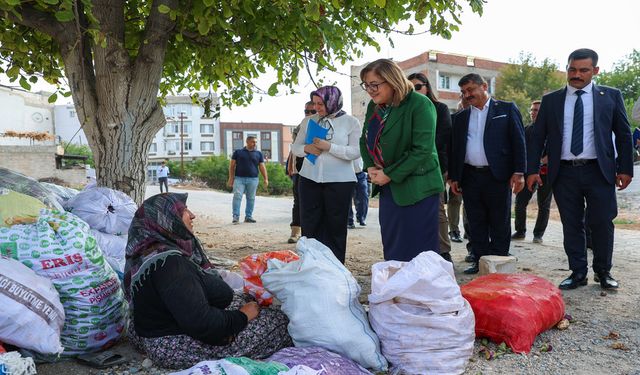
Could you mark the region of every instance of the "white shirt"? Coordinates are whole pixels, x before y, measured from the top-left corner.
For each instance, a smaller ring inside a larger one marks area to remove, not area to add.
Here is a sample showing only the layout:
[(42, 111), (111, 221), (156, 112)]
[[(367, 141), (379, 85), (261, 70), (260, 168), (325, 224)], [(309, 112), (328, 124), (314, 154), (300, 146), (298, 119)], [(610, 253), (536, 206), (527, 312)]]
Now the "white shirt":
[(489, 165), (484, 148), (484, 134), (491, 98), (489, 98), (484, 105), (482, 109), (479, 109), (474, 106), (470, 106), (470, 113), (465, 158), (465, 163), (468, 164), (479, 167)]
[[(299, 175), (318, 183), (341, 182), (353, 182), (357, 181), (355, 175), (352, 161), (360, 157), (359, 140), (361, 133), (361, 127), (359, 121), (355, 117), (348, 115), (343, 115), (337, 118), (321, 120), (316, 116), (310, 117), (327, 129), (329, 120), (333, 128), (332, 137), (329, 141), (331, 144), (331, 150), (322, 152), (317, 158), (314, 164), (305, 158), (301, 169)], [(292, 147), (292, 153), (298, 157), (302, 157), (306, 156), (304, 149), (309, 118), (305, 118), (301, 124), (300, 129)]]
[(159, 178), (164, 177), (168, 177), (169, 172), (169, 168), (166, 166), (160, 166), (158, 169), (157, 173), (157, 177)]
[(561, 155), (561, 160), (584, 159), (596, 159), (597, 157), (594, 140), (594, 123), (593, 90), (593, 82), (581, 89), (585, 92), (581, 96), (583, 104), (583, 152), (578, 155), (573, 155), (570, 150), (571, 148), (573, 125), (573, 117), (575, 105), (578, 96), (576, 94), (577, 89), (567, 84), (567, 89), (564, 108), (563, 133), (563, 137)]

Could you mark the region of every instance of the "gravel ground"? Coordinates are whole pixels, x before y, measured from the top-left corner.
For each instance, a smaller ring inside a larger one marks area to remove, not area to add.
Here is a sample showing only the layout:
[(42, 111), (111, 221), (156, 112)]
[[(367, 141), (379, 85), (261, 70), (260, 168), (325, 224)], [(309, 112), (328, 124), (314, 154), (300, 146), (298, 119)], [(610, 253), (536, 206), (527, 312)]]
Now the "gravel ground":
[[(567, 313), (574, 318), (567, 330), (552, 329), (539, 335), (528, 355), (508, 353), (488, 361), (481, 352), (482, 340), (476, 340), (474, 354), (466, 368), (465, 374), (640, 374), (640, 321), (638, 314), (640, 303), (640, 250), (637, 245), (640, 241), (640, 190), (636, 184), (631, 191), (619, 195), (620, 216), (625, 218), (623, 225), (617, 225), (615, 243), (613, 276), (621, 282), (620, 291), (604, 293), (591, 278), (587, 286), (563, 293)], [(236, 260), (251, 253), (294, 248), (288, 244), (291, 198), (258, 197), (254, 217), (258, 220), (258, 224), (231, 225), (231, 194), (206, 190), (189, 191), (189, 206), (196, 214), (195, 229), (210, 254)], [(511, 253), (518, 258), (518, 271), (539, 275), (557, 284), (569, 274), (566, 258), (562, 245), (561, 224), (551, 219), (543, 244), (532, 244), (530, 239), (512, 242)], [(370, 287), (371, 265), (382, 260), (382, 254), (376, 204), (373, 200), (366, 226), (349, 231), (347, 258), (346, 264), (360, 283), (363, 289), (360, 300), (366, 302)], [(73, 374), (166, 374), (168, 370), (157, 368), (124, 340), (113, 349), (131, 358), (129, 363), (106, 370), (95, 370), (72, 361), (55, 364), (38, 365), (38, 373), (48, 375)], [(463, 274), (465, 250), (464, 244), (454, 244), (452, 251), (458, 284), (463, 285), (475, 277)], [(148, 188), (148, 194), (155, 194), (158, 188), (154, 186)], [(489, 349), (498, 350), (495, 344), (489, 344)], [(533, 217), (529, 217), (529, 227), (533, 227)]]

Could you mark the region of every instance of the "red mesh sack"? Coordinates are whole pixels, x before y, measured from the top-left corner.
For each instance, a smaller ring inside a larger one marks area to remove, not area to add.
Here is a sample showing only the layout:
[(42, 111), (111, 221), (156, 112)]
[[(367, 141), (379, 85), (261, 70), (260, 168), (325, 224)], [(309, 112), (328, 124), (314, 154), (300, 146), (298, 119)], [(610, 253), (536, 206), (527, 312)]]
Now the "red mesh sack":
[(244, 292), (253, 296), (260, 305), (265, 306), (271, 305), (273, 301), (273, 297), (271, 293), (264, 289), (261, 276), (267, 269), (267, 260), (272, 259), (277, 259), (283, 262), (288, 263), (294, 261), (299, 260), (299, 256), (290, 250), (284, 250), (280, 251), (276, 251), (250, 255), (240, 260), (239, 265), (245, 281)]
[(469, 301), (474, 313), (476, 324), (475, 329), (476, 337), (485, 337), (496, 343), (504, 342), (516, 353), (529, 353), (537, 335), (542, 332), (552, 327), (564, 317), (565, 306), (560, 290), (547, 280), (537, 276), (526, 274), (502, 274), (496, 273), (479, 277), (467, 284), (461, 287), (462, 296)]

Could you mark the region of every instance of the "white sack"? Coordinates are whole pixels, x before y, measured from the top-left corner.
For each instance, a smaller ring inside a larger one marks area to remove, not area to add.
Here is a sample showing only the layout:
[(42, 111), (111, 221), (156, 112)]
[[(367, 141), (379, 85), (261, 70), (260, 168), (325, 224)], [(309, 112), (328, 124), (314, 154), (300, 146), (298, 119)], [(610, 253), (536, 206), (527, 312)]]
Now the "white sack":
[(28, 225), (15, 225), (9, 228), (0, 228), (0, 250), (3, 255), (12, 257), (31, 269), (40, 276), (48, 278), (58, 291), (65, 314), (65, 322), (61, 335), (61, 342), (64, 348), (63, 356), (71, 356), (100, 350), (111, 345), (126, 332), (128, 306), (123, 294), (117, 275), (106, 262), (87, 224), (71, 213), (64, 213), (43, 209), (37, 223)]
[(265, 288), (274, 294), (282, 303), (282, 309), (290, 319), (288, 330), (296, 346), (320, 346), (354, 360), (364, 367), (382, 371), (386, 370), (387, 362), (380, 352), (380, 344), (377, 336), (370, 327), (366, 314), (358, 299), (361, 290), (356, 280), (325, 245), (316, 240), (303, 237), (297, 241), (296, 250), (301, 260), (286, 263), (273, 259), (268, 261), (268, 268), (261, 278)]
[(137, 209), (137, 205), (129, 196), (122, 192), (104, 187), (97, 187), (82, 191), (72, 198), (68, 200), (64, 206), (66, 210), (71, 212), (87, 222), (91, 228), (101, 232), (116, 235), (127, 235), (130, 224)]
[(126, 246), (127, 244), (128, 236), (126, 235), (119, 236), (100, 232), (92, 228), (91, 232), (96, 239), (99, 246), (106, 260), (122, 281), (123, 275), (124, 274)]
[(462, 296), (454, 275), (452, 264), (446, 261), (432, 250), (417, 255), (411, 262), (390, 261), (373, 264), (372, 269), (372, 279), (369, 312), (371, 324), (381, 340), (382, 352), (392, 365), (392, 371), (413, 374), (462, 374), (468, 359), (472, 356), (475, 337), (475, 321), (472, 309), (468, 303)]
[(60, 335), (65, 319), (64, 310), (56, 290), (50, 280), (37, 275), (30, 269), (18, 261), (4, 256), (0, 256), (0, 341), (8, 344), (46, 354), (57, 354), (62, 352), (63, 348), (60, 342)]

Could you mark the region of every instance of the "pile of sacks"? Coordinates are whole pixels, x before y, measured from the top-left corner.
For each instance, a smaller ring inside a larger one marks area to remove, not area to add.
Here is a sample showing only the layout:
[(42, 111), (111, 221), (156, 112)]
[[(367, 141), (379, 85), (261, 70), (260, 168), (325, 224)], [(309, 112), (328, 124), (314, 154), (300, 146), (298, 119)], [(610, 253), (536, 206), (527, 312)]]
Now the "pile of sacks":
[(88, 224), (75, 215), (64, 211), (55, 197), (39, 182), (11, 171), (0, 168), (0, 341), (34, 352), (42, 359), (54, 359), (60, 355), (71, 356), (97, 351), (110, 346), (126, 332), (128, 307), (121, 289), (118, 277), (112, 268), (106, 261)]

